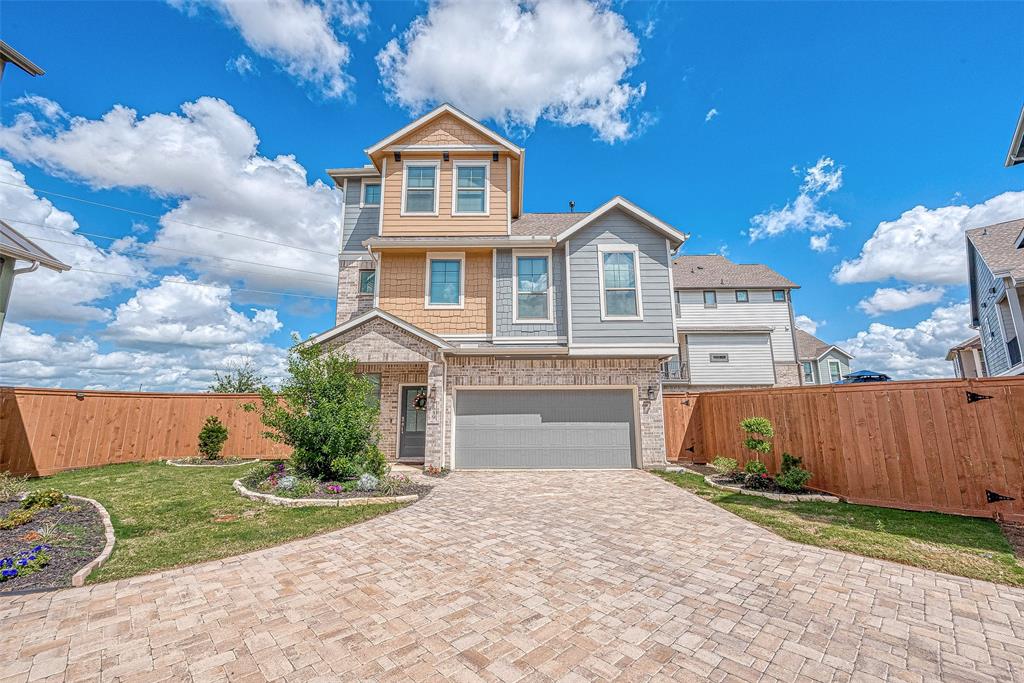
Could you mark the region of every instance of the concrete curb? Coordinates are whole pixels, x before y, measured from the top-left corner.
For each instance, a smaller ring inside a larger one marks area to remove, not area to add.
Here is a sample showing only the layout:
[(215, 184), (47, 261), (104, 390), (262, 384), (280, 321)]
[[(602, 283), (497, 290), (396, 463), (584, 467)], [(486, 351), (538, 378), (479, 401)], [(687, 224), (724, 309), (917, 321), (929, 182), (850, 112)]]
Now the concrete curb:
[(359, 505), (400, 503), (417, 501), (420, 497), (416, 494), (387, 497), (368, 497), (337, 499), (305, 498), (291, 499), (252, 491), (246, 488), (239, 480), (235, 480), (233, 484), (234, 489), (243, 497), (285, 507), (346, 507)]
[(179, 463), (175, 462), (170, 459), (163, 461), (170, 466), (188, 468), (224, 468), (255, 464), (256, 464), (262, 461), (258, 459), (246, 460), (242, 462), (216, 465), (214, 465)]
[(69, 499), (91, 504), (97, 509), (103, 522), (106, 542), (104, 548), (100, 554), (90, 562), (75, 573), (72, 578), (72, 587), (82, 587), (91, 572), (103, 565), (112, 553), (115, 545), (115, 536), (109, 514), (101, 504), (93, 499), (68, 494)]

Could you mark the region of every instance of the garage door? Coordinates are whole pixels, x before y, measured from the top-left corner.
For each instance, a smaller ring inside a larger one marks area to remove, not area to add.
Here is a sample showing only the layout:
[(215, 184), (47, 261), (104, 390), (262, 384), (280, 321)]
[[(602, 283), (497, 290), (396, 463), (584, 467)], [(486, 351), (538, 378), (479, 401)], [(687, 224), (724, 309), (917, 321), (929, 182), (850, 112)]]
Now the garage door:
[(628, 390), (461, 390), (457, 392), (455, 430), (455, 469), (492, 468), (631, 468), (635, 462), (635, 434), (633, 392)]

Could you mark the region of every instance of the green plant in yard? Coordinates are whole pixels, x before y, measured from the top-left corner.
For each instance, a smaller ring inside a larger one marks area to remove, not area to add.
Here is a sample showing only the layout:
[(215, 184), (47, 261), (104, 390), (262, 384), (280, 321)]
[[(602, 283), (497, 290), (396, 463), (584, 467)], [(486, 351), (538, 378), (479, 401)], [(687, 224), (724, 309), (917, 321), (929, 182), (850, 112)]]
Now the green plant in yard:
[(283, 383), (278, 394), (265, 387), (261, 390), (262, 421), (268, 428), (267, 437), (293, 447), (291, 462), (296, 471), (323, 481), (346, 479), (369, 473), (379, 478), (388, 473), (387, 462), (377, 446), (377, 422), (380, 408), (371, 398), (374, 388), (369, 380), (355, 372), (356, 362), (345, 355), (323, 351), (319, 347), (302, 343), (290, 349), (288, 359), (288, 377)]
[(736, 473), (738, 468), (737, 460), (720, 456), (718, 456), (712, 461), (711, 466), (718, 474), (726, 476), (730, 476)]
[(8, 472), (0, 472), (0, 502), (4, 502), (10, 500), (20, 493), (25, 490), (25, 485), (27, 481), (27, 477), (17, 477)]
[(259, 373), (251, 360), (247, 360), (243, 363), (229, 366), (223, 375), (219, 372), (215, 373), (215, 382), (208, 388), (212, 393), (233, 393), (242, 394), (259, 392), (265, 383), (265, 377)]
[(772, 443), (770, 440), (774, 435), (774, 429), (769, 419), (762, 417), (752, 417), (744, 419), (740, 423), (740, 427), (747, 435), (743, 442), (744, 446), (755, 454), (754, 458), (759, 459), (761, 455), (769, 453), (772, 447)]
[(65, 500), (65, 494), (59, 490), (50, 488), (52, 489), (40, 489), (29, 492), (22, 501), (21, 506), (23, 510), (33, 510), (49, 508), (59, 504)]
[(744, 472), (747, 474), (754, 474), (758, 475), (767, 473), (767, 468), (765, 464), (758, 460), (750, 460), (744, 466)]
[(812, 476), (810, 472), (802, 467), (802, 458), (796, 457), (784, 452), (782, 459), (780, 474), (774, 478), (777, 485), (784, 490), (790, 492), (797, 492), (803, 490)]
[(31, 521), (33, 519), (35, 511), (30, 509), (15, 509), (3, 516), (0, 516), (0, 530), (8, 530), (16, 528)]
[(210, 460), (215, 460), (220, 458), (221, 452), (224, 444), (228, 437), (229, 433), (227, 427), (221, 422), (217, 416), (208, 416), (205, 421), (203, 426), (200, 431), (198, 439), (198, 449), (201, 455)]

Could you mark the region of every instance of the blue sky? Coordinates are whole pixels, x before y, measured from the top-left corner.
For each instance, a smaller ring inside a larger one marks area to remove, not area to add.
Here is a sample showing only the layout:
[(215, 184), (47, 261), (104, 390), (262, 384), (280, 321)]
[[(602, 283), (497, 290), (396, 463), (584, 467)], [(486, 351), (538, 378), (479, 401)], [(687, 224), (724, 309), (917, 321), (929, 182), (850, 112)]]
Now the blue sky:
[[(352, 0), (281, 0), (278, 15), (229, 2), (4, 3), (4, 38), (48, 71), (37, 79), (9, 67), (0, 88), (0, 214), (74, 266), (129, 275), (119, 278), (83, 272), (19, 277), (0, 352), (0, 382), (78, 387), (202, 388), (214, 370), (252, 356), (274, 376), (291, 331), (306, 336), (333, 324), (330, 275), (334, 271), (331, 209), (337, 199), (323, 168), (365, 163), (362, 148), (408, 122), (412, 114), (446, 98), (527, 147), (525, 210), (564, 211), (570, 198), (586, 209), (620, 193), (692, 235), (685, 253), (723, 252), (738, 262), (764, 262), (801, 285), (794, 306), (820, 338), (850, 346), (860, 365), (906, 377), (950, 374), (940, 351), (966, 335), (962, 229), (1024, 216), (1024, 169), (1001, 166), (1024, 95), (1024, 45), (999, 38), (1020, 8), (1005, 4), (618, 3), (596, 6), (582, 0), (525, 7), (514, 2), (361, 4)], [(167, 218), (304, 248), (299, 250), (204, 231)], [(165, 218), (148, 218), (43, 193), (55, 192)], [(88, 249), (112, 243), (83, 233), (122, 237), (113, 254)], [(284, 292), (292, 296), (257, 294), (244, 289)], [(168, 275), (194, 284), (164, 283)]]

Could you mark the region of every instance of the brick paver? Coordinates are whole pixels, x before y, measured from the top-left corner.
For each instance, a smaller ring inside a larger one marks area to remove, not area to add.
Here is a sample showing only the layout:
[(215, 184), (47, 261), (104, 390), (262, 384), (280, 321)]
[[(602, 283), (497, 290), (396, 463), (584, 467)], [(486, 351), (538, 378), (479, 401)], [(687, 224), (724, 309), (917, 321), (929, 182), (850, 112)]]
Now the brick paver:
[(395, 513), (344, 530), (239, 557), (123, 581), (45, 594), (0, 598), (0, 680), (343, 680), (411, 681), (444, 678), (459, 681), (611, 680), (866, 681), (983, 681), (1024, 679), (1024, 591), (786, 542), (645, 472), (593, 472), (455, 473), (423, 501)]

